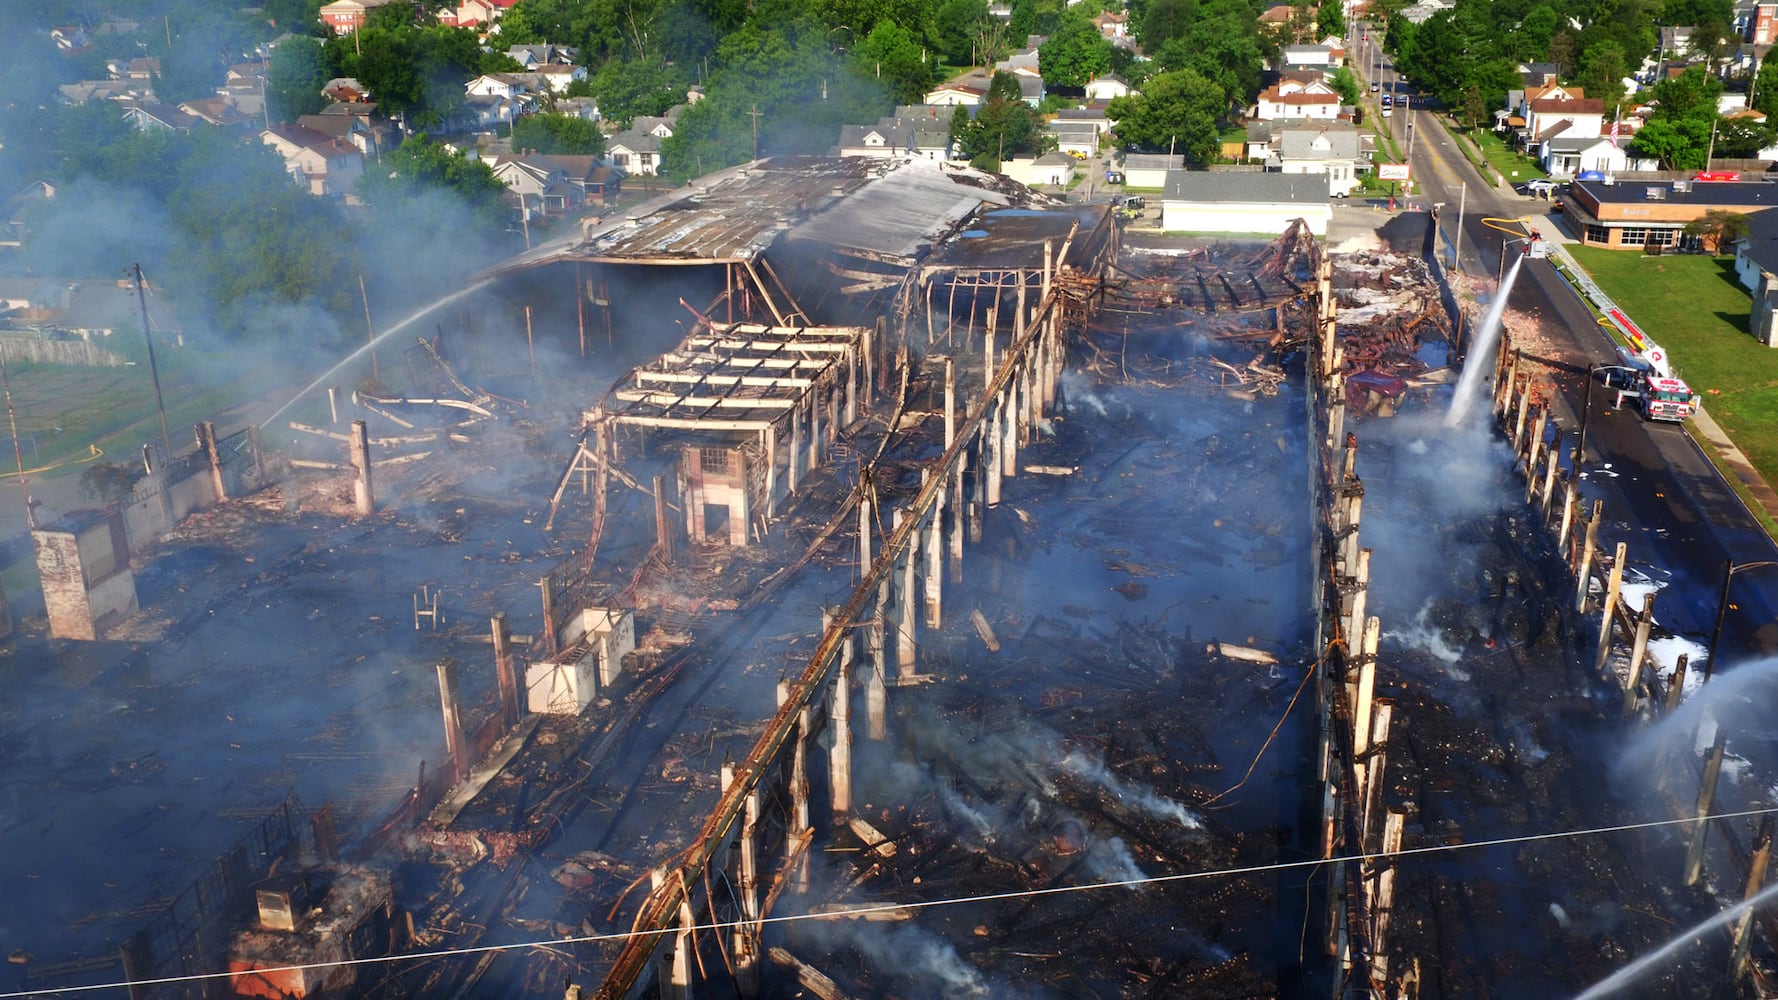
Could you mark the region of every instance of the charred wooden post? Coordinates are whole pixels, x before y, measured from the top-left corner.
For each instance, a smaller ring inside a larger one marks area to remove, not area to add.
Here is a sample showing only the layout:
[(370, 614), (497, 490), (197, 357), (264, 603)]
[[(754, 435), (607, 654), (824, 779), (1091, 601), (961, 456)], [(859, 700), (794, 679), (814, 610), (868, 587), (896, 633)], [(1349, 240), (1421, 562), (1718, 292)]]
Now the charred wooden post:
[(1514, 416), (1511, 437), (1511, 445), (1515, 456), (1523, 456), (1525, 446), (1525, 436), (1529, 414), (1531, 399), (1529, 380), (1512, 388), (1514, 394), (1513, 405)]
[(510, 648), (510, 634), (507, 614), (502, 610), (491, 617), (491, 631), (502, 717), (507, 727), (516, 726), (521, 719), (521, 707), (518, 685)]
[(859, 568), (861, 577), (867, 573), (872, 562), (872, 528), (875, 494), (869, 468), (860, 473), (859, 492), (858, 517)]
[(769, 521), (777, 518), (777, 437), (775, 424), (767, 424), (762, 433), (762, 444), (765, 466), (764, 493), (764, 516)]
[(1002, 463), (1001, 472), (1008, 480), (1017, 476), (1017, 459), (1022, 421), (1022, 403), (1018, 390), (1021, 378), (1016, 374), (1002, 395), (1001, 407), (1003, 440), (1001, 450)]
[(789, 493), (795, 494), (799, 487), (803, 453), (802, 404), (799, 402), (790, 409), (790, 440), (787, 465), (787, 488)]
[(867, 647), (871, 658), (871, 669), (866, 684), (867, 736), (871, 741), (880, 742), (886, 738), (887, 693), (885, 643), (885, 621), (889, 582), (885, 578), (878, 587), (866, 634)]
[(1385, 815), (1383, 837), (1378, 855), (1368, 859), (1374, 873), (1369, 898), (1372, 921), (1371, 946), (1371, 977), (1374, 982), (1388, 982), (1388, 934), (1393, 908), (1393, 890), (1399, 864), (1397, 858), (1401, 849), (1406, 813), (1399, 809), (1392, 809)]
[(1669, 715), (1676, 710), (1682, 702), (1689, 660), (1689, 654), (1680, 654), (1676, 659), (1675, 669), (1668, 687), (1664, 708), (1664, 712)]
[(663, 559), (669, 562), (674, 558), (678, 533), (674, 525), (667, 499), (666, 488), (666, 478), (664, 474), (656, 474), (652, 479), (652, 487), (657, 550)]
[(1577, 612), (1585, 612), (1590, 589), (1590, 572), (1597, 545), (1597, 535), (1602, 516), (1603, 501), (1595, 500), (1590, 517), (1586, 518), (1586, 525), (1580, 558), (1577, 569)]
[(1526, 442), (1525, 472), (1528, 484), (1526, 498), (1528, 502), (1532, 495), (1532, 491), (1539, 478), (1539, 463), (1544, 443), (1546, 426), (1548, 422), (1548, 405), (1537, 405), (1530, 421), (1530, 432)]
[(1360, 550), (1356, 567), (1349, 583), (1350, 591), (1345, 620), (1341, 626), (1341, 634), (1349, 642), (1352, 637), (1358, 635), (1366, 620), (1365, 615), (1367, 609), (1368, 589), (1372, 551), (1369, 547)]
[(1341, 576), (1350, 576), (1350, 569), (1356, 565), (1360, 543), (1359, 533), (1364, 493), (1363, 482), (1355, 478), (1346, 484), (1342, 492), (1342, 512), (1341, 543), (1338, 557)]
[(1726, 747), (1726, 728), (1717, 722), (1715, 733), (1702, 775), (1691, 826), (1690, 841), (1681, 882), (1687, 886), (1696, 885), (1701, 876), (1705, 843), (1709, 822)]
[(808, 457), (809, 467), (812, 470), (820, 467), (824, 451), (823, 444), (821, 388), (818, 384), (809, 392), (809, 453)]
[[(790, 802), (790, 832), (793, 837), (801, 836), (811, 829), (812, 821), (809, 798), (808, 746), (812, 735), (813, 711), (806, 702), (799, 711), (791, 751)], [(781, 707), (791, 701), (791, 686), (788, 680), (779, 680), (776, 703)]]
[(924, 523), (921, 541), (925, 563), (923, 574), (924, 606), (926, 624), (929, 629), (937, 630), (942, 627), (942, 581), (943, 575), (941, 535), (945, 509), (946, 490), (938, 489), (932, 514)]
[(1356, 657), (1358, 670), (1352, 701), (1353, 707), (1352, 727), (1354, 746), (1354, 759), (1361, 762), (1358, 767), (1363, 768), (1363, 762), (1370, 750), (1377, 656), (1380, 639), (1380, 618), (1372, 617), (1366, 621), (1359, 651)]
[[(906, 682), (917, 673), (917, 654), (915, 630), (915, 576), (917, 549), (910, 545), (902, 549), (896, 560), (892, 580), (894, 622), (896, 631), (897, 677), (899, 682)], [(893, 512), (893, 524), (898, 533), (905, 519), (905, 512), (898, 508)]]
[(470, 763), (460, 715), (459, 692), (456, 665), (453, 660), (446, 660), (436, 665), (442, 708), (443, 720), (448, 752), (453, 764), (455, 781), (461, 782), (468, 777)]
[(944, 446), (948, 450), (956, 439), (956, 408), (954, 359), (947, 357), (944, 363)]
[[(995, 508), (1000, 502), (1002, 466), (1002, 453), (1004, 441), (1000, 423), (1006, 418), (1001, 394), (997, 393), (986, 402), (987, 414), (981, 433), (984, 452), (981, 468), (981, 477), (984, 484), (984, 501), (987, 508)], [(972, 541), (980, 542), (980, 538), (972, 535)]]
[(1645, 594), (1641, 613), (1638, 617), (1625, 683), (1623, 708), (1626, 713), (1634, 711), (1640, 699), (1641, 676), (1646, 658), (1649, 635), (1654, 618), (1653, 613), (1655, 593), (1651, 591)]
[[(761, 985), (758, 882), (756, 821), (758, 808), (758, 793), (756, 789), (749, 796), (747, 820), (731, 842), (723, 872), (729, 873), (740, 917), (730, 929), (730, 952), (737, 994), (745, 998), (758, 997)], [(720, 787), (725, 793), (735, 782), (735, 770), (732, 762), (724, 761), (720, 771)]]
[(361, 419), (353, 421), (350, 442), (350, 460), (355, 472), (353, 492), (355, 513), (359, 516), (367, 516), (374, 513), (374, 498), (367, 423)]
[(1566, 555), (1569, 551), (1569, 537), (1579, 500), (1575, 479), (1571, 477), (1564, 482), (1564, 500), (1557, 538), (1557, 548)]
[(1603, 674), (1610, 652), (1610, 641), (1613, 623), (1612, 617), (1618, 601), (1622, 584), (1627, 544), (1619, 541), (1616, 548), (1601, 609), (1601, 623), (1595, 658), (1595, 674)]
[(960, 584), (963, 579), (963, 565), (964, 543), (968, 508), (965, 489), (965, 474), (960, 461), (958, 466), (948, 471), (950, 496), (950, 524), (948, 542), (948, 570), (951, 582)]
[[(854, 643), (852, 633), (848, 630), (841, 635), (831, 695), (829, 757), (832, 812), (837, 817), (849, 816), (851, 810), (852, 785), (851, 774), (850, 678)], [(832, 629), (835, 619), (831, 611), (823, 611), (823, 634)]]
[[(692, 915), (688, 891), (680, 903), (678, 928), (672, 932), (672, 945), (661, 956), (662, 969), (658, 979), (660, 1000), (692, 1000), (692, 972), (695, 955), (694, 921)], [(683, 882), (683, 877), (677, 871), (671, 872), (664, 868), (657, 868), (651, 874), (651, 887), (657, 894), (672, 880)]]
[[(1769, 814), (1762, 818), (1755, 839), (1743, 896), (1743, 903), (1750, 903), (1763, 889), (1770, 858), (1774, 829), (1774, 818)], [(1749, 904), (1736, 920), (1732, 938), (1733, 942), (1729, 971), (1732, 979), (1739, 980), (1746, 972), (1752, 938), (1753, 907)]]
[(208, 463), (213, 491), (218, 503), (225, 502), (229, 499), (225, 477), (214, 425), (212, 421), (204, 421), (195, 426), (198, 444)]
[(541, 594), (544, 650), (546, 655), (553, 656), (559, 651), (559, 636), (554, 602), (555, 577), (551, 574), (547, 574), (539, 580), (538, 584)]
[(1361, 849), (1369, 853), (1371, 843), (1371, 832), (1375, 825), (1375, 818), (1381, 811), (1383, 779), (1386, 769), (1388, 739), (1393, 715), (1394, 699), (1378, 698), (1375, 705), (1369, 749), (1370, 758), (1364, 776), (1360, 821)]
[(1553, 433), (1553, 440), (1546, 453), (1545, 471), (1539, 507), (1545, 518), (1544, 523), (1547, 527), (1547, 518), (1553, 493), (1559, 470), (1562, 437), (1563, 433), (1561, 427), (1555, 427)]

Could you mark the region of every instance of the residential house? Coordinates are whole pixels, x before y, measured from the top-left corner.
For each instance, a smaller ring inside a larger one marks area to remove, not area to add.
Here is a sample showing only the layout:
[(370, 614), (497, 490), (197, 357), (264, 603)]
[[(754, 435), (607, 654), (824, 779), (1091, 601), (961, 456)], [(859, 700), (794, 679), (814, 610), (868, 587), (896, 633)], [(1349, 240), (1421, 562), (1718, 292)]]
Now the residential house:
[(1404, 20), (1417, 25), (1424, 23), (1437, 13), (1455, 8), (1455, 0), (1419, 0), (1421, 1), (1399, 11)]
[(1107, 11), (1099, 14), (1091, 20), (1102, 37), (1115, 42), (1128, 36), (1128, 14), (1122, 11)]
[(50, 36), (60, 53), (65, 55), (83, 51), (90, 47), (92, 41), (86, 30), (79, 26), (58, 26), (51, 29)]
[(252, 111), (242, 108), (233, 97), (220, 96), (183, 102), (177, 108), (196, 118), (202, 123), (223, 128), (240, 128), (254, 125), (264, 107), (260, 105)]
[(92, 101), (112, 101), (123, 103), (154, 102), (153, 89), (140, 81), (120, 80), (84, 80), (76, 83), (59, 85), (58, 90), (63, 104), (82, 105)]
[(280, 155), (292, 177), (311, 194), (317, 196), (344, 198), (353, 193), (365, 167), (363, 153), (352, 143), (303, 126), (279, 124), (260, 132), (262, 141)]
[(371, 97), (366, 87), (354, 78), (332, 78), (322, 89), (322, 94), (334, 102), (351, 103), (366, 102)]
[(569, 47), (550, 43), (508, 46), (506, 54), (520, 64), (528, 72), (539, 66), (553, 64), (574, 64), (576, 53)]
[(950, 106), (965, 105), (973, 106), (985, 103), (991, 80), (989, 72), (978, 68), (969, 70), (945, 82), (925, 95), (924, 103), (928, 105)]
[(605, 163), (603, 157), (587, 155), (548, 154), (530, 154), (531, 161), (552, 165), (562, 171), (564, 180), (580, 191), (579, 202), (583, 205), (608, 206), (614, 204), (621, 190), (623, 171)]
[(661, 141), (673, 135), (673, 123), (677, 116), (676, 109), (670, 109), (668, 116), (637, 116), (629, 129), (612, 136), (607, 142), (607, 151), (612, 163), (629, 175), (658, 175), (661, 155)]
[(1761, 182), (1718, 182), (1683, 180), (1656, 182), (1626, 182), (1575, 180), (1560, 196), (1568, 222), (1583, 244), (1618, 249), (1668, 248), (1676, 244), (1686, 225), (1714, 210), (1749, 215), (1778, 205), (1778, 185)]
[(334, 34), (340, 36), (351, 34), (365, 23), (371, 10), (399, 0), (335, 0), (320, 7), (318, 13), (318, 19)]
[(490, 96), (506, 98), (515, 98), (538, 93), (541, 81), (524, 74), (512, 73), (498, 73), (478, 76), (468, 81), (465, 86), (467, 96)]
[(1345, 123), (1331, 123), (1317, 126), (1286, 126), (1278, 129), (1265, 159), (1266, 170), (1287, 174), (1321, 174), (1327, 177), (1327, 195), (1346, 198), (1359, 184), (1359, 175), (1369, 170), (1371, 161), (1370, 134)]
[(439, 11), (437, 16), (440, 24), (453, 27), (472, 28), (491, 26), (500, 19), (504, 12), (515, 4), (518, 0), (460, 0), (454, 8)]
[(140, 132), (147, 133), (162, 131), (188, 132), (202, 121), (197, 116), (173, 106), (154, 103), (138, 103), (124, 110), (123, 116)]
[(599, 121), (603, 118), (594, 97), (573, 97), (571, 98), (558, 98), (554, 103), (554, 108), (556, 113), (595, 122)]
[(1127, 81), (1115, 73), (1109, 73), (1089, 80), (1085, 85), (1085, 97), (1090, 102), (1106, 101), (1129, 95), (1133, 89)]
[(1522, 135), (1527, 153), (1541, 160), (1545, 158), (1545, 145), (1555, 139), (1599, 139), (1604, 125), (1604, 100), (1586, 98), (1580, 89), (1553, 85), (1548, 87), (1526, 89), (1520, 116), (1526, 123)]
[(1006, 58), (995, 63), (993, 72), (1006, 72), (1018, 76), (1041, 77), (1039, 49), (1035, 46), (1014, 52)]
[(112, 79), (127, 79), (145, 81), (151, 81), (161, 75), (161, 65), (158, 57), (138, 57), (131, 59), (111, 59), (106, 61), (106, 68)]
[(1303, 220), (1314, 235), (1325, 236), (1332, 213), (1325, 180), (1317, 176), (1262, 172), (1200, 171), (1172, 170), (1167, 175), (1162, 197), (1162, 228), (1168, 231), (1229, 234), (1277, 234), (1283, 232), (1297, 219)]
[(1746, 235), (1735, 244), (1735, 263), (1738, 280), (1753, 294), (1749, 327), (1755, 339), (1768, 347), (1778, 347), (1778, 276), (1778, 211), (1767, 209), (1749, 214)]
[(535, 154), (496, 154), (489, 163), (494, 175), (508, 186), (516, 203), (523, 208), (529, 219), (539, 213), (547, 217), (561, 217), (577, 210), (582, 203), (583, 191), (568, 181), (565, 168), (551, 158)]
[(566, 63), (550, 63), (537, 66), (522, 75), (526, 78), (537, 82), (536, 90), (540, 93), (546, 91), (556, 94), (564, 94), (572, 83), (587, 79), (587, 70), (583, 67)]
[(22, 246), (27, 234), (29, 217), (35, 207), (53, 201), (55, 197), (55, 186), (47, 181), (38, 181), (29, 185), (12, 196), (4, 203), (4, 222), (0, 226), (0, 248), (16, 249)]
[(1055, 120), (1060, 123), (1067, 123), (1075, 125), (1090, 125), (1096, 131), (1096, 138), (1102, 137), (1112, 132), (1112, 122), (1107, 115), (1104, 103), (1094, 103), (1083, 107), (1063, 109), (1056, 113)]
[(298, 117), (296, 124), (353, 145), (367, 158), (375, 159), (379, 155), (380, 139), (370, 123), (368, 116), (325, 112), (320, 114), (302, 115)]
[(1253, 117), (1262, 120), (1291, 119), (1308, 119), (1331, 120), (1339, 116), (1341, 106), (1339, 94), (1327, 83), (1320, 81), (1305, 84), (1292, 80), (1285, 80), (1260, 92)]
[(502, 125), (509, 125), (525, 114), (531, 113), (537, 109), (530, 94), (514, 98), (489, 95), (470, 95), (465, 98), (461, 112), (467, 126), (474, 130), (491, 131)]
[(1755, 2), (1737, 6), (1735, 24), (1738, 35), (1748, 43), (1758, 46), (1778, 44), (1778, 2)]
[(1594, 137), (1576, 137), (1558, 136), (1544, 143), (1540, 162), (1546, 173), (1555, 178), (1575, 177), (1588, 172), (1596, 172), (1609, 175), (1630, 172), (1659, 170), (1659, 160), (1632, 156), (1629, 149), (1627, 128), (1626, 139), (1616, 140), (1610, 135)]
[(913, 128), (890, 121), (871, 125), (842, 125), (837, 150), (839, 157), (858, 157), (891, 158), (904, 156), (911, 157), (915, 151)]

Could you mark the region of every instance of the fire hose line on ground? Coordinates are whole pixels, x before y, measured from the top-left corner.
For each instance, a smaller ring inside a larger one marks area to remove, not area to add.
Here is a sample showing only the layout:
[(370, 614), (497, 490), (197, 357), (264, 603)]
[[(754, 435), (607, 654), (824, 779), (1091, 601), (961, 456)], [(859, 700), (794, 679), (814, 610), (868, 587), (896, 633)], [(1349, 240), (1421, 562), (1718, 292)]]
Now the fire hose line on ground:
[[(1508, 837), (1458, 844), (1437, 844), (1385, 853), (1362, 853), (1208, 871), (1149, 876), (1141, 878), (854, 907), (839, 910), (697, 924), (650, 932), (621, 932), (343, 960), (257, 968), (256, 973), (269, 974), (376, 965), (572, 945), (623, 941), (638, 935), (664, 936), (690, 932), (711, 932), (815, 920), (827, 921), (897, 910), (915, 910), (983, 902), (1002, 901), (1223, 877), (1235, 877), (1353, 862), (1396, 861), (1416, 857), (1496, 848), (1545, 841), (1591, 837), (1695, 824), (1702, 816), (1685, 817)], [(227, 971), (0, 993), (0, 1000), (19, 1000), (84, 992), (212, 981), (237, 976), (239, 972)], [(1709, 820), (1730, 820), (1778, 814), (1778, 806), (1708, 815)], [(1725, 907), (1719, 917), (1752, 908), (1758, 897)]]

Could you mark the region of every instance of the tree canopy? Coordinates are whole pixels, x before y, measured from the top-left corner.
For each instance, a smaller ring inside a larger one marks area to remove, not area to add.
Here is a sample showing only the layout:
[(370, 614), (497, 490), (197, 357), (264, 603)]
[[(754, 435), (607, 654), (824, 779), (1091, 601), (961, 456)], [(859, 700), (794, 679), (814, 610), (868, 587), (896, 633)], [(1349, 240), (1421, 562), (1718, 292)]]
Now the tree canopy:
[(1220, 143), (1216, 122), (1228, 105), (1222, 87), (1193, 70), (1187, 69), (1158, 74), (1147, 81), (1141, 93), (1113, 99), (1106, 112), (1118, 122), (1118, 134), (1127, 141), (1151, 150), (1178, 150), (1195, 162), (1206, 164), (1218, 154)]

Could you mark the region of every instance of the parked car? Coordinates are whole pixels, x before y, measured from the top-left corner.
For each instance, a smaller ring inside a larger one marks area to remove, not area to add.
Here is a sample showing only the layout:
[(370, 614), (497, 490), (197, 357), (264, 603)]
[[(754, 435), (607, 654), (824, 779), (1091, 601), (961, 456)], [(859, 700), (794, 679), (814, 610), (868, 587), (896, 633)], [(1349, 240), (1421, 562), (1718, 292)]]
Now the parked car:
[(1524, 183), (1524, 193), (1529, 196), (1538, 197), (1547, 197), (1552, 196), (1558, 184), (1553, 181), (1542, 179), (1536, 179)]
[(1122, 184), (1126, 181), (1123, 172), (1115, 169), (1107, 169), (1105, 179), (1107, 184)]

